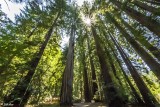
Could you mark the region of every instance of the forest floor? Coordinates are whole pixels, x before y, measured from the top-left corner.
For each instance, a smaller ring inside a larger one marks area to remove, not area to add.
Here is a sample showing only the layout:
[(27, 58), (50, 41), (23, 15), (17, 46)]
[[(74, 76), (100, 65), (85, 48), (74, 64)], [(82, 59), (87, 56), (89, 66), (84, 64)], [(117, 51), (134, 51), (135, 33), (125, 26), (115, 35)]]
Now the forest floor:
[[(95, 102), (97, 103), (74, 103), (72, 107), (107, 107), (106, 104), (99, 102)], [(59, 104), (41, 104), (36, 106), (32, 105), (28, 105), (25, 107), (60, 107)], [(147, 106), (142, 106), (138, 105), (140, 106), (136, 105), (138, 106), (134, 105), (126, 105), (126, 107), (145, 107)], [(156, 106), (159, 107), (160, 107), (160, 106)], [(61, 105), (61, 107), (62, 107), (62, 106)], [(66, 106), (65, 105), (65, 107), (66, 107)]]
[[(108, 107), (103, 103), (74, 103), (72, 107)], [(60, 107), (59, 104), (41, 104), (37, 106), (29, 105), (25, 106), (27, 107)]]
[(75, 103), (73, 107), (107, 107), (105, 104), (101, 103)]

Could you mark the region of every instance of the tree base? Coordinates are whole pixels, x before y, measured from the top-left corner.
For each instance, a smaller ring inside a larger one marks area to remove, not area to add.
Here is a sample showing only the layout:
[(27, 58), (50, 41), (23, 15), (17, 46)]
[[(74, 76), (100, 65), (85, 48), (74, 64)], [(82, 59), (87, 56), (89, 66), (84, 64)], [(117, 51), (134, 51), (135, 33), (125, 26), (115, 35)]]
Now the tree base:
[(73, 105), (73, 103), (60, 103), (60, 107), (72, 107)]
[(126, 107), (126, 105), (124, 101), (120, 98), (118, 96), (116, 97), (112, 100), (110, 102), (108, 106), (111, 107)]

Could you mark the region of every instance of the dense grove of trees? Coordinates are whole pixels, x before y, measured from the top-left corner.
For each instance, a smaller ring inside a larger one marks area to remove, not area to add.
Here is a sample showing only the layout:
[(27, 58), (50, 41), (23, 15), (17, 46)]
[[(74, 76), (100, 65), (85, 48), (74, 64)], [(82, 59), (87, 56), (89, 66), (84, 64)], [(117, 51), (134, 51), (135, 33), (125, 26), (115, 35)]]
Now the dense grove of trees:
[[(19, 15), (15, 15), (15, 21), (10, 20), (0, 7), (0, 88), (0, 103), (5, 104), (15, 104), (13, 105), (23, 107), (27, 104), (37, 104), (44, 103), (46, 98), (59, 98), (59, 104), (62, 106), (72, 106), (74, 102), (78, 102), (84, 99), (87, 103), (92, 100), (105, 102), (110, 107), (123, 107), (128, 104), (139, 105), (146, 107), (158, 107), (160, 103), (160, 21), (160, 0), (93, 0), (92, 4), (86, 1), (84, 2), (82, 6), (78, 6), (76, 0), (75, 2), (68, 0), (45, 0), (41, 2), (37, 0), (30, 1), (26, 0), (10, 0), (11, 2), (18, 3), (24, 2), (25, 6)], [(62, 45), (63, 38), (69, 38), (68, 44)]]

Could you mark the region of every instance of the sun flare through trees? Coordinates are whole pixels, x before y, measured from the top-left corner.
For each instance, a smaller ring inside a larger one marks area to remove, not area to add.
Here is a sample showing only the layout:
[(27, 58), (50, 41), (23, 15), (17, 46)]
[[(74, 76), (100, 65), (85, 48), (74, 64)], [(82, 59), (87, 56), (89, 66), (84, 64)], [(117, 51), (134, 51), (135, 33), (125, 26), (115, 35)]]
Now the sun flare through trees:
[[(65, 107), (86, 107), (84, 106), (93, 107), (160, 107), (160, 0), (1, 0), (0, 3), (0, 106), (7, 107)], [(15, 19), (13, 14), (13, 13), (15, 13)]]

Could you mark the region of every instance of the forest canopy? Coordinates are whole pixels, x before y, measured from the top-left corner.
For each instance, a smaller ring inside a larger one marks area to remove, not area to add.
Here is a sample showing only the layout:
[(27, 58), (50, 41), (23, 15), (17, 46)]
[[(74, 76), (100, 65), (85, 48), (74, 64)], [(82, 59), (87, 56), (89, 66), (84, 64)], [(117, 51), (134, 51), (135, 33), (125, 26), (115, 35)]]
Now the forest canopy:
[[(48, 104), (62, 106), (71, 106), (75, 103), (88, 102), (101, 102), (109, 107), (123, 107), (129, 105), (148, 107), (160, 107), (160, 0), (94, 0), (91, 2), (85, 0), (81, 6), (78, 1), (66, 0), (2, 0), (6, 3), (11, 2), (17, 4), (25, 4), (19, 15), (15, 15), (15, 20), (11, 20), (2, 9), (0, 4), (0, 88), (0, 104), (3, 106), (23, 107), (26, 105), (40, 106), (44, 104)], [(67, 40), (67, 44), (63, 42)]]

